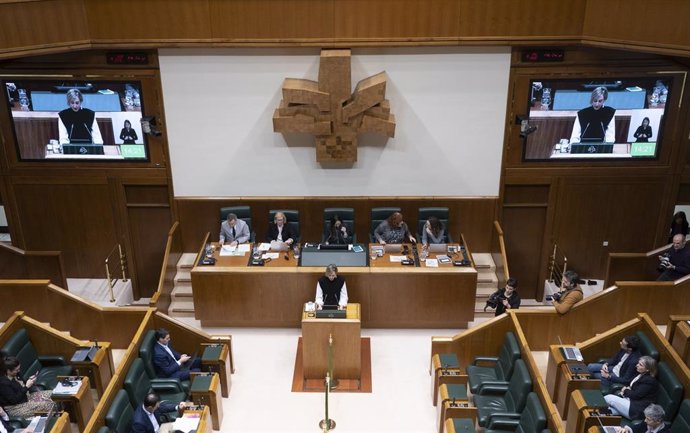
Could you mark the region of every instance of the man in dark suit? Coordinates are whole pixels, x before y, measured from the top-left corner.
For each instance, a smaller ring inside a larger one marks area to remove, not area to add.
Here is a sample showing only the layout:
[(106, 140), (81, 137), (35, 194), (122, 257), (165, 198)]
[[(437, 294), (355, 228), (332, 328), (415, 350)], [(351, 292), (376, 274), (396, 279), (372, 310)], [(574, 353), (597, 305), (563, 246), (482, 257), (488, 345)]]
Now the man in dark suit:
[(156, 373), (159, 378), (178, 378), (181, 380), (188, 380), (190, 376), (190, 371), (200, 371), (201, 361), (199, 358), (192, 359), (188, 354), (181, 354), (173, 349), (169, 344), (171, 339), (169, 332), (162, 328), (155, 331), (156, 344), (154, 344), (153, 362)]
[(291, 230), (289, 224), (288, 226), (286, 216), (281, 212), (277, 212), (274, 217), (274, 222), (269, 224), (268, 230), (265, 238), (266, 242), (277, 241), (283, 242), (289, 247), (294, 241), (294, 235)]
[(611, 358), (604, 363), (594, 363), (588, 364), (587, 369), (594, 378), (601, 380), (601, 387), (603, 391), (608, 392), (613, 384), (620, 384), (624, 386), (629, 385), (631, 380), (637, 375), (636, 365), (641, 355), (638, 349), (640, 343), (638, 336), (632, 335), (623, 338), (620, 342), (621, 349)]
[(146, 396), (142, 405), (136, 408), (133, 415), (131, 433), (166, 433), (171, 431), (172, 423), (162, 423), (161, 417), (166, 413), (177, 411), (181, 412), (192, 404), (188, 402), (181, 402), (177, 405), (169, 403), (161, 403), (158, 395), (154, 393), (149, 393)]
[(662, 407), (656, 404), (651, 404), (644, 410), (645, 422), (632, 426), (620, 427), (616, 427), (617, 433), (669, 433), (671, 430), (664, 422), (665, 411)]

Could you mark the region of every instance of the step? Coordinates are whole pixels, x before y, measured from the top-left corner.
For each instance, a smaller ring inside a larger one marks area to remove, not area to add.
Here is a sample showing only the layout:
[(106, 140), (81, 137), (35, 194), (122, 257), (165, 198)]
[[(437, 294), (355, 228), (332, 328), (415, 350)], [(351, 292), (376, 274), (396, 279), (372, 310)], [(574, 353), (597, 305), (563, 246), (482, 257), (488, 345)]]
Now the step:
[(498, 281), (497, 277), (495, 273), (478, 273), (477, 276), (477, 280), (478, 284), (481, 283), (489, 283), (494, 284), (495, 287), (497, 287)]
[(492, 257), (490, 253), (473, 253), (472, 256), (475, 266), (476, 270), (483, 269), (490, 269), (495, 270), (495, 264)]
[(193, 301), (172, 301), (168, 310), (168, 315), (172, 317), (187, 317), (194, 318), (194, 305)]
[(196, 253), (183, 253), (179, 260), (177, 264), (177, 268), (180, 269), (190, 269), (194, 266), (194, 262), (196, 257)]
[(178, 268), (178, 270), (174, 278), (174, 281), (175, 285), (182, 283), (187, 283), (191, 284), (191, 270), (181, 269)]
[(180, 285), (176, 285), (173, 290), (171, 294), (171, 299), (174, 301), (193, 301), (193, 293), (191, 284), (182, 284)]
[(497, 289), (496, 285), (490, 286), (487, 284), (480, 285), (478, 284), (477, 286), (476, 295), (478, 298), (481, 297), (485, 297), (487, 298), (497, 290)]

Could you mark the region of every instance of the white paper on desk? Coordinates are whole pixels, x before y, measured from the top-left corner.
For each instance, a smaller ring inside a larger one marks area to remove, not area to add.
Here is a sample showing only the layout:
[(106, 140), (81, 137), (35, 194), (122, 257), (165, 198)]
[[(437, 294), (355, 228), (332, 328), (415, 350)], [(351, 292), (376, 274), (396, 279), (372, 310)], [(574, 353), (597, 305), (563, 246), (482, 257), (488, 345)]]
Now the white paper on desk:
[(403, 255), (390, 255), (390, 262), (402, 262), (402, 261), (407, 259), (407, 256)]
[(260, 243), (258, 247), (258, 250), (263, 251), (268, 251), (270, 248), (270, 243)]
[(197, 429), (200, 419), (199, 417), (190, 417), (184, 416), (176, 419), (173, 424), (173, 430), (178, 430), (186, 433)]
[(53, 394), (75, 395), (79, 389), (81, 385), (81, 380), (77, 380), (70, 382), (75, 384), (73, 385), (63, 385), (62, 382), (58, 382), (57, 386), (53, 389)]
[(249, 250), (249, 244), (241, 244), (237, 246), (229, 246), (224, 245), (220, 251), (220, 256), (244, 256)]
[(277, 259), (280, 257), (280, 253), (274, 252), (270, 253), (265, 253), (262, 255), (262, 259), (266, 260), (267, 259)]
[(426, 263), (426, 267), (433, 267), (437, 268), (438, 266), (438, 261), (437, 259), (433, 259), (427, 258), (425, 262)]

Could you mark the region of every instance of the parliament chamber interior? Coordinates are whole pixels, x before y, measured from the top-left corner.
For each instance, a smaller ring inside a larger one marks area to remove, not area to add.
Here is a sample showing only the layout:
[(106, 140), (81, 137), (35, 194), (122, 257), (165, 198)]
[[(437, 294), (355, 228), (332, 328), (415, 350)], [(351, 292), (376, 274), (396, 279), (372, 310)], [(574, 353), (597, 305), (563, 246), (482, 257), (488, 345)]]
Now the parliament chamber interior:
[[(690, 3), (604, 0), (486, 2), (479, 0), (392, 1), (182, 0), (174, 2), (118, 0), (15, 0), (0, 2), (0, 74), (5, 101), (0, 110), (0, 353), (22, 363), (17, 378), (31, 383), (30, 396), (50, 395), (31, 416), (9, 415), (8, 427), (28, 431), (103, 433), (129, 433), (153, 391), (166, 403), (192, 402), (157, 419), (179, 431), (213, 432), (328, 431), (611, 433), (605, 427), (630, 425), (636, 433), (646, 414), (616, 414), (609, 409), (610, 389), (587, 365), (606, 361), (633, 335), (639, 354), (653, 359), (657, 403), (669, 432), (690, 432), (690, 255), (684, 244), (690, 207), (690, 94), (685, 87), (690, 66)], [(161, 372), (160, 360), (182, 354), (190, 356), (174, 377)], [(491, 296), (512, 283), (521, 302)], [(564, 310), (553, 307), (575, 292), (581, 296)]]

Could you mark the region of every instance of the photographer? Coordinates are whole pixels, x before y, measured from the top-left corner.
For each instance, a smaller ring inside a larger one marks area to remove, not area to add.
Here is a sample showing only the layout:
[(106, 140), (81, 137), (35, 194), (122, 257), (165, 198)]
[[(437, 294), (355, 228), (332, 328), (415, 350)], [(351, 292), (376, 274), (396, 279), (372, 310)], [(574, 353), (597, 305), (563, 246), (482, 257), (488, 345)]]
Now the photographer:
[(578, 286), (579, 276), (576, 272), (570, 270), (563, 273), (563, 285), (565, 291), (554, 293), (553, 300), (556, 311), (560, 314), (566, 314), (575, 304), (583, 299), (583, 290)]
[(671, 248), (663, 255), (659, 257), (660, 263), (659, 270), (663, 272), (657, 279), (657, 281), (673, 281), (690, 274), (690, 249), (686, 247), (685, 235), (681, 234), (677, 234), (673, 236), (673, 243)]
[(506, 283), (505, 287), (494, 292), (487, 301), (484, 310), (485, 312), (487, 307), (495, 309), (495, 316), (497, 316), (509, 309), (515, 309), (519, 308), (521, 301), (519, 294), (517, 293), (518, 281), (514, 278), (509, 278)]

